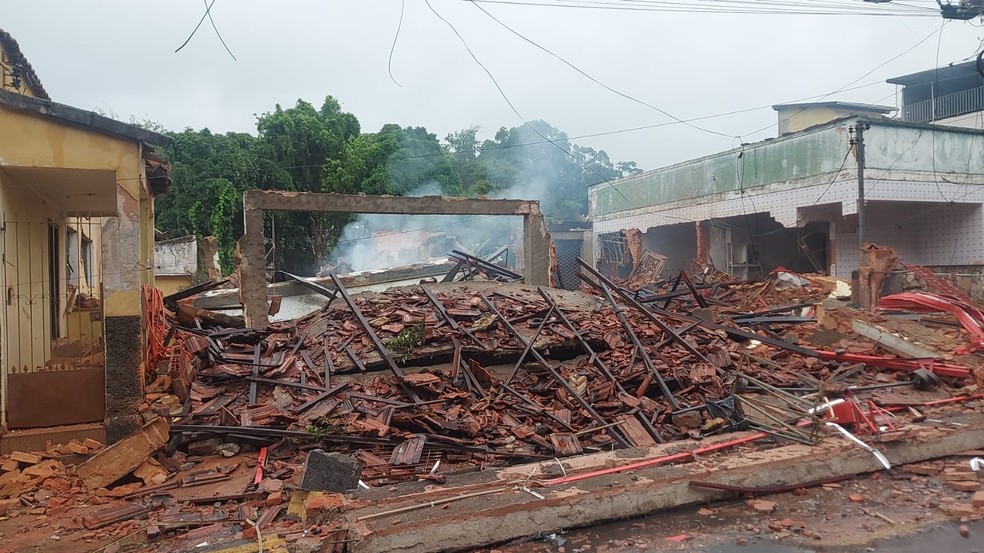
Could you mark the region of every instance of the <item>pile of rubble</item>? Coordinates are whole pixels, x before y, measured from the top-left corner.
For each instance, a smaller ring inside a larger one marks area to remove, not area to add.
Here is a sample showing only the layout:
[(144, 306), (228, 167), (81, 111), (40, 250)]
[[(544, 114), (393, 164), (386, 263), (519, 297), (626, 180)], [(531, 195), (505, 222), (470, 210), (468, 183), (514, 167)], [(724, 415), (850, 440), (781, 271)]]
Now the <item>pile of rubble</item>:
[[(166, 535), (186, 544), (277, 536), (281, 544), (317, 543), (320, 550), (344, 550), (347, 527), (337, 513), (352, 501), (330, 493), (357, 488), (376, 489), (404, 482), (442, 483), (449, 477), (483, 469), (710, 436), (751, 428), (779, 440), (813, 444), (823, 437), (827, 413), (856, 432), (891, 430), (923, 417), (922, 406), (977, 398), (982, 376), (972, 324), (958, 314), (928, 316), (933, 327), (910, 314), (895, 317), (850, 309), (837, 280), (779, 270), (763, 283), (736, 282), (702, 270), (630, 291), (584, 264), (585, 293), (487, 281), (423, 284), (352, 296), (334, 276), (332, 289), (305, 284), (326, 296), (326, 306), (309, 315), (257, 331), (192, 306), (193, 297), (171, 304), (170, 328), (159, 349), (166, 352), (142, 408), (147, 424), (140, 432), (103, 450), (95, 443), (69, 444), (40, 458), (20, 456), (1, 465), (0, 494), (14, 502), (0, 508), (30, 508), (46, 499), (49, 509), (82, 509), (60, 529), (88, 542), (139, 533), (153, 540)], [(62, 464), (60, 454), (83, 456)], [(50, 504), (56, 491), (62, 506)], [(911, 356), (914, 347), (929, 356)]]

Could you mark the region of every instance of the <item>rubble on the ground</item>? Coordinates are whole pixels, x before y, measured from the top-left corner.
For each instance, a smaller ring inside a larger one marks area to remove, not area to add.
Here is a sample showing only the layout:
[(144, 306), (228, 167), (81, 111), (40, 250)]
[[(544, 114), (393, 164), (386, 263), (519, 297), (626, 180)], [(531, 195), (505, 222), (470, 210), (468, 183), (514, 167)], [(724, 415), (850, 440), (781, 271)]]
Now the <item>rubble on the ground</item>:
[[(812, 443), (822, 438), (828, 410), (810, 409), (841, 397), (845, 402), (833, 409), (837, 421), (868, 441), (903, 439), (911, 421), (925, 421), (927, 408), (979, 397), (979, 310), (954, 300), (953, 290), (935, 290), (964, 311), (914, 316), (898, 298), (884, 304), (893, 311), (869, 312), (851, 308), (836, 279), (778, 270), (763, 282), (738, 282), (701, 267), (656, 283), (650, 280), (664, 269), (656, 256), (627, 282), (647, 286), (628, 289), (585, 266), (585, 293), (489, 281), (430, 283), (350, 296), (336, 279), (337, 290), (323, 289), (328, 305), (312, 314), (256, 331), (193, 307), (191, 297), (178, 302), (163, 349), (167, 354), (151, 377), (142, 411), (147, 427), (109, 448), (90, 441), (53, 446), (47, 452), (14, 452), (0, 464), (0, 510), (7, 515), (58, 515), (59, 537), (91, 543), (138, 533), (155, 544), (278, 537), (286, 545), (317, 539), (328, 551), (345, 549), (347, 524), (341, 513), (359, 500), (338, 493), (353, 488), (382, 488), (406, 481), (439, 486), (449, 476), (489, 468), (708, 436), (752, 428), (777, 439)], [(937, 470), (954, 492), (981, 493), (976, 472)], [(955, 516), (981, 516), (982, 500), (977, 496), (952, 506)], [(887, 340), (872, 341), (870, 332), (912, 342), (912, 348), (892, 347)], [(934, 384), (909, 378), (918, 368), (937, 376)], [(759, 499), (748, 504), (759, 512), (771, 512), (775, 503)], [(906, 351), (931, 351), (936, 358), (906, 359)], [(921, 463), (915, 470), (931, 471), (939, 465)]]

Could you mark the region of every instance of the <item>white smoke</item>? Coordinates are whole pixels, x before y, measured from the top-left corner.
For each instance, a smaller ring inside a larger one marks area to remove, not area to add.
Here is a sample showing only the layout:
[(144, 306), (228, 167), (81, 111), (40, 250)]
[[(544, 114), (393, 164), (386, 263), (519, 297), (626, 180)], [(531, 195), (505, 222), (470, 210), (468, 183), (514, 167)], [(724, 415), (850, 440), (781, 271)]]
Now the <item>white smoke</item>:
[[(361, 215), (352, 223), (346, 226), (338, 242), (326, 261), (326, 267), (333, 267), (339, 273), (378, 270), (415, 264), (432, 263), (446, 260), (453, 249), (480, 256), (488, 255), (505, 245), (515, 250), (522, 242), (522, 217), (513, 216), (451, 215)], [(407, 194), (414, 197), (435, 196), (442, 194), (438, 183), (430, 183)]]
[[(485, 257), (508, 245), (512, 250), (509, 254), (514, 262), (522, 245), (522, 218), (517, 216), (393, 215), (359, 215), (355, 222), (346, 226), (340, 239), (324, 264), (326, 268), (334, 267), (338, 273), (383, 269), (444, 260), (453, 248), (481, 257)], [(570, 170), (558, 165), (560, 158), (540, 157), (535, 166), (526, 166), (519, 184), (487, 195), (491, 199), (506, 199), (537, 200), (541, 202), (541, 212), (564, 203), (579, 202), (584, 199), (564, 197), (570, 190), (556, 186)], [(411, 192), (409, 196), (441, 196), (439, 183), (431, 182)], [(543, 175), (552, 175), (549, 183)]]

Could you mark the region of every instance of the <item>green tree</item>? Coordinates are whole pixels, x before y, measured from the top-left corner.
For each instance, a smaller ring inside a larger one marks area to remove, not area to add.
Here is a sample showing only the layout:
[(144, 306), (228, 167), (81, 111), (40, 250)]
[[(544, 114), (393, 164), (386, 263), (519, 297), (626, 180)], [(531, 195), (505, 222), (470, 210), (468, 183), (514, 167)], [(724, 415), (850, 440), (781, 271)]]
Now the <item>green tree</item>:
[[(277, 105), (274, 111), (262, 114), (257, 121), (257, 156), (270, 162), (268, 180), (259, 182), (259, 188), (281, 189), (308, 192), (331, 192), (324, 185), (324, 170), (329, 161), (341, 158), (350, 139), (359, 136), (360, 127), (356, 116), (343, 111), (335, 98), (328, 95), (319, 111), (306, 101), (298, 100), (295, 107), (285, 109)], [(267, 218), (274, 245), (273, 259), (276, 267), (303, 274), (311, 274), (332, 248), (348, 219), (344, 215), (298, 212), (270, 213)]]
[[(319, 110), (302, 99), (289, 109), (279, 106), (257, 118), (257, 136), (243, 133), (216, 134), (206, 129), (171, 133), (176, 142), (165, 151), (173, 166), (171, 190), (156, 202), (158, 228), (172, 236), (211, 235), (218, 237), (222, 267), (227, 273), (235, 268), (235, 244), (243, 234), (242, 193), (252, 188), (373, 195), (440, 194), (455, 196), (509, 197), (541, 200), (544, 213), (554, 219), (576, 219), (586, 215), (587, 186), (641, 171), (633, 161), (613, 163), (605, 151), (573, 144), (565, 133), (541, 120), (519, 127), (499, 129), (491, 139), (479, 141), (477, 126), (447, 135), (443, 145), (434, 134), (419, 126), (384, 125), (377, 133), (361, 133), (357, 117), (342, 110), (339, 101), (328, 95)], [(272, 237), (272, 255), (275, 267), (302, 274), (313, 274), (334, 247), (347, 224), (354, 220), (350, 214), (320, 214), (297, 212), (280, 212), (267, 214), (267, 235)]]
[(327, 162), (324, 169), (324, 189), (342, 193), (359, 193), (379, 195), (404, 195), (421, 191), (429, 185), (434, 185), (433, 194), (461, 195), (461, 183), (452, 159), (439, 142), (436, 136), (422, 127), (410, 127), (402, 128), (394, 124), (387, 124), (377, 133), (360, 135), (349, 140), (342, 157)]
[(172, 165), (172, 184), (166, 194), (155, 201), (156, 227), (173, 237), (191, 235), (212, 235), (218, 238), (221, 265), (227, 273), (235, 267), (234, 253), (236, 240), (243, 234), (242, 213), (242, 192), (262, 179), (265, 165), (255, 155), (255, 137), (242, 133), (214, 134), (206, 128), (198, 131), (187, 129), (179, 133), (173, 133), (174, 144), (165, 151)]

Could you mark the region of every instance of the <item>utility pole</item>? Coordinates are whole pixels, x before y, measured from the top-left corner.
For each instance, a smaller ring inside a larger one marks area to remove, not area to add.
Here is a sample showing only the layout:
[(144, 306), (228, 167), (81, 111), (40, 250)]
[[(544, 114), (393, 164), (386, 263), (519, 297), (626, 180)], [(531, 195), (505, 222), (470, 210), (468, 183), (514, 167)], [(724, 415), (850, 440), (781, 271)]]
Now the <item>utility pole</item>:
[(857, 203), (858, 227), (858, 242), (859, 250), (861, 250), (865, 242), (864, 234), (865, 226), (865, 191), (864, 176), (865, 158), (864, 131), (870, 127), (866, 124), (860, 122), (849, 129), (850, 135), (850, 144), (855, 147), (855, 151), (857, 163), (858, 196)]

